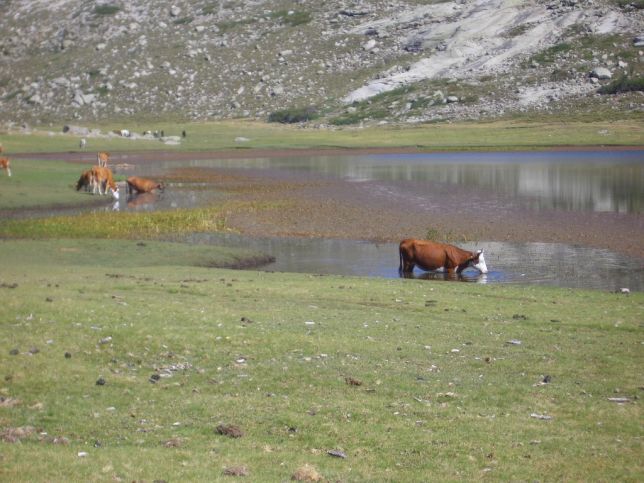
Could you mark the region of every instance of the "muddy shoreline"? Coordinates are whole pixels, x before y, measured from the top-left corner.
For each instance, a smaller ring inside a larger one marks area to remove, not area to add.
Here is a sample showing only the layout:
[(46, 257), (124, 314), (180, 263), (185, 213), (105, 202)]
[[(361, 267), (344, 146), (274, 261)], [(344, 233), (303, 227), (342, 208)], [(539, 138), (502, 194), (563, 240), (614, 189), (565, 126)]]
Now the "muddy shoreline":
[[(257, 237), (295, 237), (348, 239), (381, 242), (397, 242), (406, 237), (425, 238), (430, 230), (445, 236), (455, 243), (462, 241), (488, 241), (561, 243), (608, 249), (644, 261), (644, 215), (635, 213), (625, 214), (606, 212), (574, 212), (559, 210), (536, 211), (525, 205), (488, 190), (467, 190), (436, 184), (430, 193), (424, 192), (425, 206), (421, 207), (391, 196), (386, 182), (370, 181), (360, 183), (320, 176), (314, 177), (276, 170), (242, 169), (217, 169), (182, 168), (168, 174), (168, 180), (203, 181), (206, 175), (208, 184), (225, 193), (228, 200), (227, 226), (245, 235)], [(147, 164), (156, 161), (214, 159), (237, 159), (294, 156), (425, 153), (427, 150), (375, 148), (371, 149), (349, 149), (241, 150), (208, 152), (124, 152), (112, 154), (114, 164)], [(93, 162), (93, 153), (47, 153), (20, 156), (44, 159), (62, 159), (72, 162)], [(592, 150), (584, 147), (569, 147), (556, 150)], [(419, 188), (409, 183), (402, 188), (412, 191)], [(627, 150), (640, 148), (622, 147)]]

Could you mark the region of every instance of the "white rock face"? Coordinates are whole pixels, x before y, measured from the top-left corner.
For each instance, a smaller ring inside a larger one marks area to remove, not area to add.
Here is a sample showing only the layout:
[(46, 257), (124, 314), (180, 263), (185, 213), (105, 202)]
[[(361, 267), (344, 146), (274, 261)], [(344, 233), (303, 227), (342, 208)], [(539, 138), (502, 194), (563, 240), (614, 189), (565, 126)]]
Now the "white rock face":
[(411, 11), (403, 12), (393, 18), (364, 23), (354, 29), (351, 33), (360, 34), (375, 30), (382, 32), (402, 24), (421, 24), (408, 34), (406, 42), (422, 53), (422, 58), (410, 66), (408, 71), (391, 75), (371, 81), (366, 85), (349, 93), (343, 100), (347, 103), (364, 100), (381, 93), (423, 80), (444, 77), (472, 77), (486, 74), (503, 72), (528, 54), (542, 50), (558, 42), (561, 34), (570, 26), (584, 19), (598, 17), (593, 29), (602, 34), (617, 31), (625, 19), (613, 11), (603, 16), (591, 9), (584, 11), (577, 9), (564, 13), (551, 11), (546, 5), (533, 2), (519, 2), (512, 0), (478, 0), (469, 2), (449, 2), (419, 7)]

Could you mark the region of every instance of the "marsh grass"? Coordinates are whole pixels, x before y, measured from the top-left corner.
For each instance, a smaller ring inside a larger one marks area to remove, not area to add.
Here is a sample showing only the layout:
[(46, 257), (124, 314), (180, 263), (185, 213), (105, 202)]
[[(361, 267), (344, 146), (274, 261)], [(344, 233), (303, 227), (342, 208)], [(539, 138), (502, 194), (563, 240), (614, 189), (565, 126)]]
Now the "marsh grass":
[[(109, 242), (86, 241), (94, 262), (71, 250), (82, 248), (72, 240), (52, 242), (0, 241), (0, 289), (4, 302), (0, 306), (0, 395), (20, 401), (13, 406), (0, 406), (0, 431), (32, 425), (37, 431), (18, 443), (2, 442), (2, 478), (8, 481), (75, 480), (222, 480), (225, 466), (246, 465), (253, 480), (286, 481), (301, 465), (310, 464), (327, 480), (357, 481), (534, 480), (601, 480), (642, 481), (640, 388), (643, 296), (536, 287), (482, 286), (468, 284), (234, 271), (181, 266), (187, 259), (168, 257), (167, 265), (146, 265), (157, 246), (117, 245), (109, 250)], [(239, 425), (245, 436), (233, 440), (215, 433), (221, 423)], [(327, 456), (331, 449), (346, 452), (346, 460)], [(627, 397), (630, 403), (615, 404), (608, 397)], [(551, 421), (532, 418), (532, 413), (552, 416)], [(67, 437), (68, 444), (53, 444), (54, 437)], [(346, 383), (348, 377), (363, 383), (359, 386)], [(551, 383), (539, 385), (547, 374)], [(101, 375), (106, 384), (95, 385)]]
[(221, 231), (225, 229), (225, 216), (220, 208), (195, 208), (145, 213), (127, 212), (93, 212), (70, 216), (57, 216), (45, 218), (0, 221), (0, 237), (22, 238), (116, 238), (125, 239), (154, 238), (163, 235), (192, 232), (206, 232)]

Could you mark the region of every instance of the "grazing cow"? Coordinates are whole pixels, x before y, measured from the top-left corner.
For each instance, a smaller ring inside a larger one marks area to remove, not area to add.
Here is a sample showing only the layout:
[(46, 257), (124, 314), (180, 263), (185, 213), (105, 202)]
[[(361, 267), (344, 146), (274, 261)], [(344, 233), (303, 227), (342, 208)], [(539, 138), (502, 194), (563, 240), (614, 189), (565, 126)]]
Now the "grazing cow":
[(399, 250), (400, 261), (399, 270), (401, 274), (412, 272), (415, 266), (428, 271), (446, 271), (451, 274), (455, 272), (459, 274), (468, 267), (472, 267), (484, 274), (488, 272), (482, 249), (475, 252), (467, 251), (452, 245), (425, 240), (411, 239), (405, 239), (400, 243)]
[(110, 157), (110, 154), (107, 152), (98, 152), (97, 155), (97, 160), (98, 166), (102, 167), (106, 167)]
[(4, 169), (9, 177), (12, 175), (10, 167), (10, 162), (8, 158), (4, 157), (0, 157), (0, 168)]
[(163, 183), (158, 183), (154, 181), (147, 179), (134, 176), (127, 178), (127, 193), (148, 193), (156, 189), (161, 190), (165, 189)]
[(91, 169), (90, 169), (83, 172), (80, 177), (77, 183), (76, 190), (78, 191), (84, 187), (85, 191), (93, 190), (94, 186), (94, 180)]
[(79, 142), (79, 148), (81, 149), (85, 149), (87, 142), (85, 138), (81, 138)]
[(118, 200), (119, 198), (119, 192), (118, 187), (114, 181), (112, 173), (109, 168), (98, 166), (93, 166), (91, 170), (93, 179), (93, 191), (95, 195), (97, 190), (99, 195), (107, 194), (107, 190), (109, 190), (114, 198)]

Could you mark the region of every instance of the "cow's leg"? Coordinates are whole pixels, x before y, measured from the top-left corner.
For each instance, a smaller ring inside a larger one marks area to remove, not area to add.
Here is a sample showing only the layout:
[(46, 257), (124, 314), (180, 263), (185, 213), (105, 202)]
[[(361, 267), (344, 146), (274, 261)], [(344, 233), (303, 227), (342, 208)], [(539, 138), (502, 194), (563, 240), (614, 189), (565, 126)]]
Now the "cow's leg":
[(414, 270), (415, 264), (412, 260), (408, 259), (401, 251), (400, 256), (399, 274), (411, 273)]

